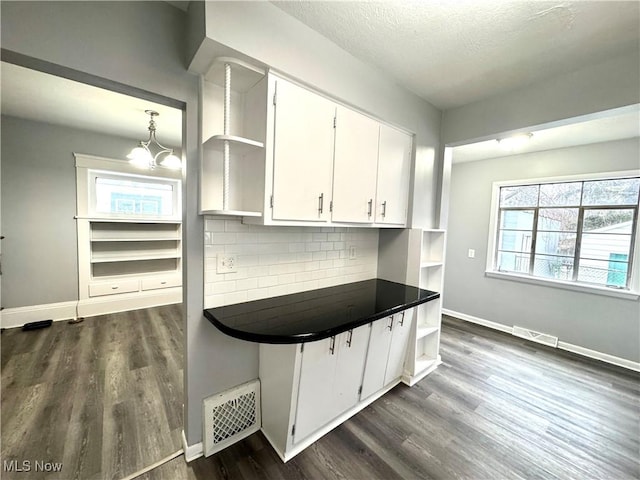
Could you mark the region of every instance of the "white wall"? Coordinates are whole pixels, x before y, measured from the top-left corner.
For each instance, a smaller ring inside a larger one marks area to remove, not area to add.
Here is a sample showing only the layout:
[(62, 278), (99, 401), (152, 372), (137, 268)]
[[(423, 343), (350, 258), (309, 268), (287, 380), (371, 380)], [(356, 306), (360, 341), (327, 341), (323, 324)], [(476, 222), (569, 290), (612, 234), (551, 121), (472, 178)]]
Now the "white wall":
[[(238, 218), (205, 217), (205, 308), (207, 308), (293, 293), (375, 278), (377, 273), (378, 251), (378, 229), (335, 227), (276, 227), (243, 225)], [(232, 273), (217, 273), (217, 261), (218, 255), (237, 255), (238, 269)], [(352, 246), (356, 248), (356, 258), (350, 258), (349, 250)]]
[[(562, 341), (636, 362), (640, 361), (640, 305), (638, 301), (522, 283), (513, 281), (486, 277), (484, 273), (486, 264), (492, 185), (495, 181), (515, 180), (638, 169), (640, 154), (640, 139), (630, 139), (480, 161), (454, 164), (451, 177), (450, 204), (443, 303), (443, 308), (509, 326), (516, 325), (557, 336)], [(467, 258), (467, 252), (471, 247), (477, 253), (474, 259)]]

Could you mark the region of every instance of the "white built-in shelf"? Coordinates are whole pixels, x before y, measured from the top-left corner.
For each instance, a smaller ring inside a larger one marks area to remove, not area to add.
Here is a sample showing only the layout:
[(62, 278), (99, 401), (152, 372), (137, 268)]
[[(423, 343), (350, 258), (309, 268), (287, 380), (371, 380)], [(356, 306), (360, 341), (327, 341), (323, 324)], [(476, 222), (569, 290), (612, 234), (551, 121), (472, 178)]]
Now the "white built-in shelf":
[(203, 143), (204, 148), (222, 152), (224, 147), (224, 142), (227, 141), (230, 143), (230, 151), (234, 154), (244, 155), (265, 147), (263, 143), (242, 137), (231, 135), (214, 135)]
[(420, 339), (428, 336), (438, 332), (439, 331), (439, 327), (427, 326), (418, 326), (416, 335), (417, 339)]
[(429, 268), (441, 266), (443, 265), (443, 262), (441, 261), (422, 261), (420, 265), (421, 268)]
[(143, 237), (139, 238), (132, 237), (128, 238), (92, 238), (90, 242), (135, 242), (158, 241), (178, 241), (182, 239), (179, 237)]
[(180, 258), (180, 254), (176, 252), (168, 253), (131, 254), (110, 252), (109, 253), (99, 254), (94, 253), (91, 258), (91, 263), (127, 262), (136, 261), (171, 259), (175, 259)]
[(181, 225), (181, 220), (175, 219), (160, 219), (138, 218), (130, 216), (122, 217), (97, 217), (79, 216), (75, 216), (74, 219), (85, 220), (94, 223), (118, 223), (141, 224), (168, 224)]
[(228, 216), (249, 217), (262, 217), (262, 212), (251, 211), (231, 210), (211, 209), (213, 210), (205, 210), (201, 211), (201, 215), (219, 215)]
[(438, 360), (436, 358), (430, 357), (426, 355), (421, 355), (416, 360), (416, 375), (423, 371), (427, 370), (432, 367), (436, 365)]
[(426, 233), (443, 233), (443, 234), (447, 231), (444, 229), (424, 229), (423, 232)]
[(243, 93), (248, 91), (260, 81), (266, 73), (265, 70), (235, 58), (229, 57), (218, 57), (213, 61), (209, 70), (205, 76), (205, 80), (224, 87), (225, 83), (225, 64), (231, 65), (231, 72), (233, 91)]

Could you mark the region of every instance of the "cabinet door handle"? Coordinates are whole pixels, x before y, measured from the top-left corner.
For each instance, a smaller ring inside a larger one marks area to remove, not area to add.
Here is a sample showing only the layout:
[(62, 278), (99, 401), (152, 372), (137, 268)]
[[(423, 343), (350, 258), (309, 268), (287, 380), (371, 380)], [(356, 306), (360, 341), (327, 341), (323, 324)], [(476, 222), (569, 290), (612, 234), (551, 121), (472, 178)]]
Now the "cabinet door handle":
[(403, 326), (404, 322), (405, 314), (404, 310), (402, 313), (402, 316), (400, 320), (400, 326)]
[(391, 331), (392, 331), (394, 318), (393, 317), (392, 315), (390, 318), (390, 322), (388, 326), (386, 327)]
[(368, 202), (368, 217), (371, 217), (372, 215), (372, 207), (373, 199), (370, 199)]
[(115, 290), (119, 288), (118, 286), (112, 286), (111, 289)]
[(387, 202), (385, 200), (382, 204), (382, 211), (381, 216), (384, 218), (386, 215), (386, 206)]
[(330, 349), (331, 355), (334, 355), (335, 351), (335, 336), (332, 336), (331, 339), (330, 345)]
[(321, 193), (318, 198), (318, 211), (321, 215), (323, 212), (323, 205), (324, 195), (325, 194)]
[(346, 342), (346, 343), (350, 349), (351, 348), (352, 342), (353, 333), (353, 329), (350, 329), (349, 332), (349, 336)]

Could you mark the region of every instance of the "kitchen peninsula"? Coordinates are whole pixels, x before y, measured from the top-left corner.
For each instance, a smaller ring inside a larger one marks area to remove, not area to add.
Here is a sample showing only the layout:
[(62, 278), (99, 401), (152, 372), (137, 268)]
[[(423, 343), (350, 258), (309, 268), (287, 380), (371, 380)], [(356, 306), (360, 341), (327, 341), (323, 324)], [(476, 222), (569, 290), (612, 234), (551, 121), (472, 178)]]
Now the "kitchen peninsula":
[(208, 309), (203, 312), (210, 322), (227, 335), (260, 344), (259, 378), (261, 383), (262, 431), (283, 460), (288, 460), (328, 432), (401, 382), (410, 338), (416, 334), (414, 308), (440, 297), (439, 293), (381, 279), (363, 281), (254, 301)]

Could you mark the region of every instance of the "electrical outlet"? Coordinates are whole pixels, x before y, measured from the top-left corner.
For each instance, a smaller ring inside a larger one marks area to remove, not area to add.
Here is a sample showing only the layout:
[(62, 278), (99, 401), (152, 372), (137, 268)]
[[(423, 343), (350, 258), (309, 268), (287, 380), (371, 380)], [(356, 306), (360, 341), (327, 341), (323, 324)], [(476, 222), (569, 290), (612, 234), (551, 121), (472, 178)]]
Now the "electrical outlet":
[(217, 274), (224, 273), (233, 273), (237, 271), (237, 256), (235, 255), (219, 254), (217, 257)]
[(357, 258), (357, 252), (356, 247), (357, 246), (353, 245), (349, 247), (349, 259), (352, 260)]
[(473, 249), (468, 249), (468, 258), (475, 258), (475, 250)]

